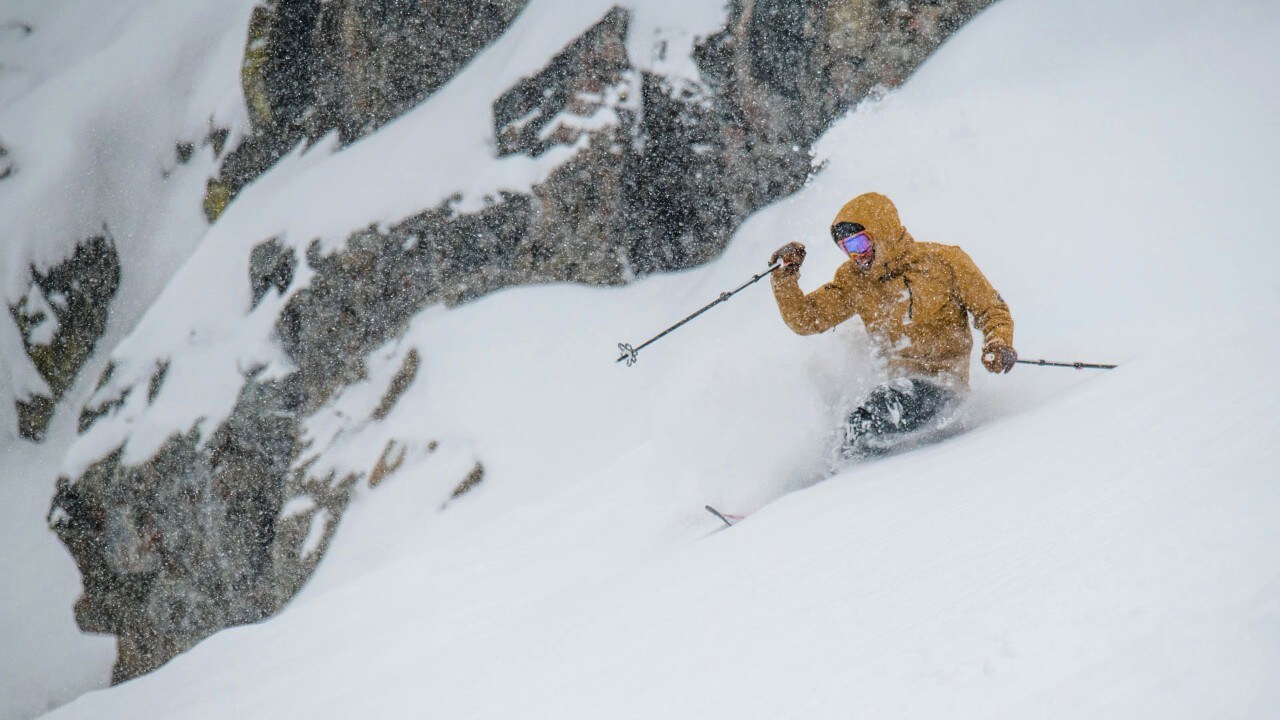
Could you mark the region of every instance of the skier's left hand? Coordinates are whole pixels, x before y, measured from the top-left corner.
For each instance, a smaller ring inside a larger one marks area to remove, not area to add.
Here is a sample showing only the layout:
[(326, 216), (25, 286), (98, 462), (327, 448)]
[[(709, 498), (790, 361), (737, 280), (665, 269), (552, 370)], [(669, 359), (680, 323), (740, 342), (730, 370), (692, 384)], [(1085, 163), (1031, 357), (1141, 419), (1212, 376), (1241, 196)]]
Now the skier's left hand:
[(1004, 345), (993, 345), (985, 348), (982, 355), (982, 361), (987, 370), (997, 374), (1009, 372), (1017, 362), (1017, 354), (1014, 348)]

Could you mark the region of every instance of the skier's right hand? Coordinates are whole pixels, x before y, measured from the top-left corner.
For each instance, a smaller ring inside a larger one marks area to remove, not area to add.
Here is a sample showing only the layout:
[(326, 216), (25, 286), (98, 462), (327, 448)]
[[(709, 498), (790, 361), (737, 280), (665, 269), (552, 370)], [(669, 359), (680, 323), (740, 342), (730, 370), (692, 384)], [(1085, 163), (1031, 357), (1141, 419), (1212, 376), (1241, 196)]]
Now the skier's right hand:
[(777, 272), (789, 274), (798, 274), (800, 267), (806, 257), (806, 250), (804, 244), (797, 242), (790, 242), (776, 250), (770, 258), (770, 265), (781, 261), (782, 265)]

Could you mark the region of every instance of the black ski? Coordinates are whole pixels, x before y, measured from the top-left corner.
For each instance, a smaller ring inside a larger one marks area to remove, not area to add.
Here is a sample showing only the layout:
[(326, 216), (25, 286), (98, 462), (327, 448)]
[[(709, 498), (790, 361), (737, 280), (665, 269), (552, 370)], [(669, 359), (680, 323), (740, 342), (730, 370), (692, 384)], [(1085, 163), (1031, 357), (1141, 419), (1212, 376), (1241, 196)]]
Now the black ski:
[(732, 527), (737, 522), (743, 519), (744, 516), (719, 512), (716, 508), (706, 504), (705, 509), (726, 524), (726, 526)]

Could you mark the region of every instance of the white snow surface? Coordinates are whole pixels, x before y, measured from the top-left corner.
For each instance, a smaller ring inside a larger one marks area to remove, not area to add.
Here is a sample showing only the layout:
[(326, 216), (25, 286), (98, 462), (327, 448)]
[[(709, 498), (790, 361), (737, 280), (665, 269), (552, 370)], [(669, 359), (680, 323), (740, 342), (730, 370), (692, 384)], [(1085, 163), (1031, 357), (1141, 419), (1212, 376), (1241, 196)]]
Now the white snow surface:
[[(67, 552), (45, 525), (60, 463), (75, 436), (76, 416), (106, 363), (111, 348), (134, 327), (169, 278), (195, 248), (207, 229), (201, 208), (204, 184), (215, 166), (211, 148), (200, 146), (187, 164), (178, 163), (176, 144), (197, 143), (216, 125), (240, 133), (247, 122), (240, 90), (239, 67), (252, 0), (176, 3), (163, 0), (84, 2), (77, 0), (7, 0), (0, 4), (0, 138), (13, 172), (0, 181), (0, 298), (6, 307), (27, 296), (31, 308), (43, 307), (47, 317), (30, 339), (37, 344), (51, 342), (58, 324), (38, 292), (31, 292), (30, 267), (44, 271), (70, 256), (78, 243), (107, 231), (115, 244), (123, 270), (104, 338), (58, 407), (45, 441), (37, 446), (18, 439), (14, 401), (49, 389), (27, 358), (15, 323), (5, 313), (0, 322), (0, 589), (0, 719), (31, 718), (109, 681), (115, 639), (79, 633), (71, 609), (80, 589), (79, 576)], [(67, 302), (56, 294), (49, 302)]]
[[(308, 424), (318, 470), (367, 471), (392, 442), (406, 460), (377, 487), (360, 489), (315, 577), (286, 611), (264, 624), (223, 631), (153, 674), (60, 707), (49, 718), (527, 717), (1270, 718), (1280, 714), (1280, 388), (1280, 288), (1273, 220), (1280, 158), (1280, 6), (1267, 0), (1002, 1), (965, 27), (901, 89), (860, 107), (829, 130), (817, 149), (825, 167), (802, 192), (755, 215), (721, 258), (704, 268), (612, 289), (559, 286), (507, 290), (458, 309), (429, 308), (370, 362), (370, 381), (351, 387)], [(614, 363), (616, 341), (639, 342), (762, 269), (770, 251), (788, 239), (812, 241), (801, 284), (816, 288), (840, 262), (824, 231), (842, 202), (868, 189), (892, 196), (916, 239), (963, 245), (1012, 306), (1023, 356), (1122, 363), (1110, 372), (1021, 367), (1005, 377), (976, 372), (963, 435), (851, 468), (816, 484), (839, 416), (878, 379), (856, 322), (819, 337), (795, 337), (780, 322), (767, 288), (754, 287), (643, 352), (633, 369)], [(230, 209), (117, 355), (140, 376), (156, 356), (173, 355), (170, 377), (273, 351), (265, 302), (249, 317), (242, 257), (265, 233), (338, 244), (354, 222), (388, 221), (435, 198), (435, 164), (399, 163), (403, 155), (449, 161), (471, 141), (441, 144), (447, 116), (433, 100), (367, 140), (336, 153), (299, 156), (262, 179)], [(519, 75), (503, 58), (548, 56), (579, 32), (550, 21), (556, 3), (534, 1), (512, 30), (439, 95), (468, 102), (464, 82)], [(217, 411), (234, 388), (205, 373), (210, 396), (122, 410), (115, 419), (162, 429)], [(423, 357), (417, 379), (383, 422), (365, 421), (410, 348)], [(497, 161), (467, 157), (491, 173), (464, 196), (538, 180), (538, 162)], [(700, 508), (706, 503), (752, 515), (728, 531)], [(485, 465), (484, 482), (458, 499), (449, 495), (477, 460)], [(693, 16), (672, 14), (670, 38), (697, 35)], [(203, 345), (183, 345), (192, 327), (208, 332)], [(67, 460), (73, 467), (94, 449), (86, 443)]]
[[(105, 232), (115, 244), (123, 268), (104, 344), (108, 348), (134, 326), (165, 283), (196, 246), (207, 228), (201, 208), (204, 184), (214, 170), (213, 149), (203, 145), (186, 164), (178, 162), (176, 145), (181, 142), (199, 143), (214, 127), (230, 128), (233, 137), (248, 125), (239, 84), (239, 62), (253, 0), (221, 0), (181, 6), (158, 0), (87, 3), (72, 0), (14, 0), (0, 8), (0, 139), (16, 169), (0, 183), (0, 216), (6, 236), (0, 250), (0, 292), (6, 304), (15, 304), (29, 289), (31, 265), (43, 271), (70, 256), (78, 243)], [(48, 389), (24, 353), (14, 324), (5, 321), (0, 327), (0, 431), (10, 436), (17, 426), (11, 397), (22, 398)]]

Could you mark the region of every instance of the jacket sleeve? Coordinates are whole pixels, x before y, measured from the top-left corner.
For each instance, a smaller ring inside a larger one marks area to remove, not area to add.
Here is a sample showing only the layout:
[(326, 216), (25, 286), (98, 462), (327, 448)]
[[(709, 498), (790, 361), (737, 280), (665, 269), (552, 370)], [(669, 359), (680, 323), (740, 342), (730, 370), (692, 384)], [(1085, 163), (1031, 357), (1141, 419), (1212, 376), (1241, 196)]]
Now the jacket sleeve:
[(1007, 304), (965, 252), (958, 248), (954, 248), (951, 257), (960, 302), (973, 317), (974, 326), (984, 334), (983, 349), (996, 345), (1013, 346), (1013, 321)]
[(797, 275), (773, 273), (771, 283), (781, 316), (790, 329), (801, 335), (817, 334), (829, 329), (851, 317), (855, 310), (847, 291), (839, 283), (839, 273), (834, 281), (806, 295), (800, 289)]

